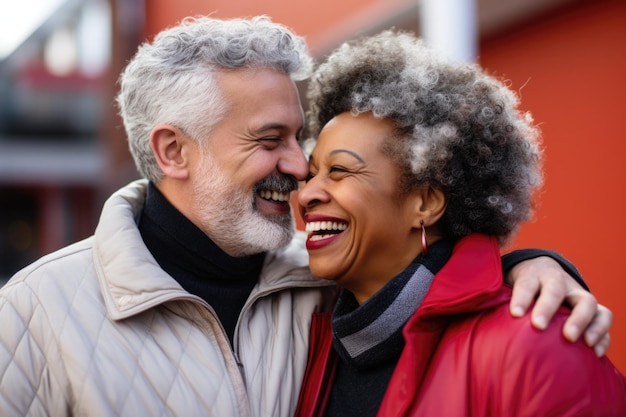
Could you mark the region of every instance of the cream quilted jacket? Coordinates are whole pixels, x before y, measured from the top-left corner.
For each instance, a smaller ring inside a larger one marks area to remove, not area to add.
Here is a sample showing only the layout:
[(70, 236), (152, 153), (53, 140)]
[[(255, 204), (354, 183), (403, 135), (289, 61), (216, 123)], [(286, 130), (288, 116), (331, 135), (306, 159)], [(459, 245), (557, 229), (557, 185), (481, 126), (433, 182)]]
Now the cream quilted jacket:
[(306, 362), (310, 322), (313, 311), (328, 308), (333, 300), (334, 287), (309, 275), (303, 237), (299, 234), (287, 249), (268, 254), (260, 280), (245, 305), (235, 331), (235, 346), (231, 346), (212, 310), (203, 300), (186, 292), (160, 268), (144, 245), (135, 223), (135, 217), (142, 207), (146, 189), (146, 181), (137, 181), (121, 189), (106, 202), (94, 236), (45, 257), (15, 275), (0, 291), (0, 416), (120, 416), (133, 417), (156, 416), (255, 416), (291, 416), (295, 408)]

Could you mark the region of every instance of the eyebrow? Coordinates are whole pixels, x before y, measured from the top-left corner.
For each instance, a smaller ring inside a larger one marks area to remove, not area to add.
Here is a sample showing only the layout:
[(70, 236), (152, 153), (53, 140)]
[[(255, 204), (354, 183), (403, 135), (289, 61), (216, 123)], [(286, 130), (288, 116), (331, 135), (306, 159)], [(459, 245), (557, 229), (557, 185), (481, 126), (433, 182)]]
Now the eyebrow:
[(346, 153), (352, 156), (360, 162), (363, 163), (365, 163), (365, 161), (356, 153), (350, 150), (342, 149), (338, 149), (330, 152), (330, 155), (333, 155), (339, 153)]
[[(253, 129), (253, 131), (259, 133), (264, 132), (270, 130), (284, 130), (289, 129), (289, 126), (285, 124), (277, 122), (270, 122), (257, 127)], [(302, 131), (303, 127), (301, 125), (297, 131), (299, 133)]]
[(254, 131), (259, 132), (263, 132), (269, 130), (275, 130), (273, 129), (281, 130), (287, 128), (284, 124), (272, 122), (273, 123), (267, 123), (263, 125), (257, 127), (253, 129)]

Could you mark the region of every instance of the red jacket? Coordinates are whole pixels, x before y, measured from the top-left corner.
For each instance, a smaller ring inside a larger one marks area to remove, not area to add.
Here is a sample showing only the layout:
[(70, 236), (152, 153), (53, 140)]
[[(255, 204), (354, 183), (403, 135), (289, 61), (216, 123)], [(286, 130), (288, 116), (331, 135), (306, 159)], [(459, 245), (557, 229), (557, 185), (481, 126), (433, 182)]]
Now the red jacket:
[[(472, 235), (462, 240), (456, 245), (451, 258), (436, 276), (426, 297), (403, 331), (406, 343), (379, 410), (378, 416), (475, 416), (626, 416), (626, 381), (606, 357), (600, 359), (581, 341), (571, 344), (562, 337), (562, 327), (568, 313), (565, 309), (558, 312), (544, 332), (532, 328), (529, 315), (514, 319), (509, 312), (510, 288), (503, 284), (500, 254), (496, 240), (482, 235)], [(314, 317), (309, 362), (302, 388), (296, 416), (322, 416), (337, 358), (331, 347), (330, 314), (319, 314)]]

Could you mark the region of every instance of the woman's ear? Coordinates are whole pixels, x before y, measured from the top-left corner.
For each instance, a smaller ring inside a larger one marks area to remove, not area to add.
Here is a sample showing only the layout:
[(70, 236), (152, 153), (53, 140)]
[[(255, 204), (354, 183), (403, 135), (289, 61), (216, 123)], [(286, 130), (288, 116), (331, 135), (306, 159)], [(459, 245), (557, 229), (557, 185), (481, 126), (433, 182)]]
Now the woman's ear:
[(176, 179), (186, 179), (189, 175), (189, 148), (194, 145), (192, 140), (188, 137), (179, 129), (171, 125), (165, 124), (160, 124), (153, 128), (150, 137), (150, 145), (155, 156), (156, 161), (163, 172), (165, 176)]
[(413, 227), (420, 228), (424, 225), (427, 226), (431, 226), (437, 222), (443, 215), (446, 208), (447, 202), (443, 191), (431, 187), (427, 187), (415, 191), (416, 195), (413, 219)]

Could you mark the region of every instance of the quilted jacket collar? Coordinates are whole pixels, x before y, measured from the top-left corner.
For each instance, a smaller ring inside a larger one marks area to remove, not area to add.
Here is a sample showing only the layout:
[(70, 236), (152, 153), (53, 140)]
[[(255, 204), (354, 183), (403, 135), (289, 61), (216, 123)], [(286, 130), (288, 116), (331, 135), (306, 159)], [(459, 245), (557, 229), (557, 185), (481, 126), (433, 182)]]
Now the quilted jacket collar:
[[(105, 202), (99, 222), (95, 232), (94, 253), (94, 263), (104, 298), (108, 313), (112, 319), (123, 319), (137, 314), (162, 303), (177, 299), (185, 299), (205, 303), (200, 298), (187, 292), (169, 275), (163, 271), (144, 244), (135, 221), (144, 204), (148, 182), (144, 180), (138, 180), (120, 189)], [(303, 233), (297, 231), (295, 239), (285, 248), (267, 254), (259, 282), (249, 298), (254, 299), (281, 289), (295, 287), (320, 287), (334, 284), (313, 278), (308, 269), (308, 257), (304, 246), (305, 238)]]

